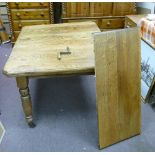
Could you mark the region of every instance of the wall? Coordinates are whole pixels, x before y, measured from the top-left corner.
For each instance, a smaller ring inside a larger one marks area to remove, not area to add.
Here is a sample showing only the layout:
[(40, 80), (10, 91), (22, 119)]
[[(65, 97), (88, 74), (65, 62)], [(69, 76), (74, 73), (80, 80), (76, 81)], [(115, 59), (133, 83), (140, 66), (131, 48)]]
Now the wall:
[(136, 3), (138, 14), (154, 14), (155, 12), (155, 3), (151, 2), (138, 2)]

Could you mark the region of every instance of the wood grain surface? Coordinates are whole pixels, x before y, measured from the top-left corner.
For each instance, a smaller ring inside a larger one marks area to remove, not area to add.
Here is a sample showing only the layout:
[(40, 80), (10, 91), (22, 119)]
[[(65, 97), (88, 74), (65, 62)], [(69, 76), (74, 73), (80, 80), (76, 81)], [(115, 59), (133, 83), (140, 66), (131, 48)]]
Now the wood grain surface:
[(64, 23), (77, 22), (92, 21), (96, 23), (100, 29), (101, 30), (106, 29), (104, 30), (123, 28), (125, 23), (125, 17), (121, 16), (103, 16), (101, 17), (83, 17), (67, 18), (63, 18), (63, 21)]
[[(92, 22), (82, 22), (80, 23), (75, 23), (53, 24), (49, 25), (29, 26), (24, 27), (21, 32), (19, 36), (11, 54), (5, 66), (3, 71), (5, 75), (18, 77), (19, 76), (36, 76), (55, 75), (76, 74), (81, 73), (79, 74), (86, 73), (94, 73), (94, 57), (93, 48), (94, 50), (93, 41), (93, 37), (92, 32), (100, 32), (99, 28), (97, 27), (96, 23)], [(65, 51), (68, 46), (72, 54), (68, 55), (63, 55), (61, 60), (57, 59), (58, 52)]]
[(50, 20), (16, 20), (12, 22), (14, 30), (15, 31), (21, 31), (22, 27), (27, 26), (35, 25), (50, 24)]
[(141, 111), (140, 104), (140, 37), (139, 32), (137, 27), (133, 28), (97, 33), (95, 36), (94, 42), (95, 58), (96, 85), (97, 97), (98, 120), (99, 126), (99, 140), (100, 148), (103, 148), (138, 134), (140, 133), (141, 119), (140, 115)]
[(12, 3), (8, 3), (10, 8), (15, 9), (26, 9), (26, 8), (30, 9), (31, 7), (31, 9), (38, 8), (46, 8), (50, 5), (49, 4), (48, 2), (10, 2)]
[(125, 20), (122, 18), (112, 18), (108, 19), (102, 19), (101, 24), (98, 26), (102, 29), (112, 29), (123, 28), (124, 26)]
[(134, 2), (115, 2), (117, 3), (113, 3), (113, 16), (117, 16), (120, 15), (118, 16), (131, 15), (136, 14), (136, 3)]
[(9, 20), (10, 25), (10, 29), (12, 33), (11, 40), (13, 44), (15, 42), (17, 38), (19, 33), (21, 30), (23, 26), (36, 25), (47, 24), (54, 23), (54, 22), (53, 3), (43, 2), (8, 2), (7, 5), (7, 9)]
[(113, 3), (111, 2), (90, 2), (90, 16), (92, 17), (94, 17), (99, 16), (97, 17), (102, 16), (111, 16), (112, 15)]
[(66, 2), (64, 3), (63, 4), (63, 9), (62, 16), (65, 17), (85, 17), (89, 16), (89, 3), (87, 2)]
[(11, 10), (12, 20), (20, 20), (18, 19), (27, 20), (31, 20), (36, 19), (41, 20), (45, 19), (43, 20), (48, 20), (50, 17), (49, 9), (47, 8), (45, 9), (23, 9), (17, 10), (19, 9), (13, 9)]

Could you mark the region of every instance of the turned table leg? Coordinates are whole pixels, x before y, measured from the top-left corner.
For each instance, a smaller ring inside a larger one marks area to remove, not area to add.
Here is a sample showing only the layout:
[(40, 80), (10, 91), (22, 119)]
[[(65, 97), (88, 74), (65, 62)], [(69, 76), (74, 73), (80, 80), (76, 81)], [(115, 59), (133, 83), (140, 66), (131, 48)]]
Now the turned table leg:
[(25, 115), (26, 120), (30, 128), (31, 126), (31, 128), (35, 127), (35, 124), (33, 123), (32, 110), (32, 105), (31, 98), (29, 93), (28, 82), (28, 78), (26, 77), (18, 77), (16, 78), (17, 86), (19, 89), (19, 90), (21, 97), (22, 104)]

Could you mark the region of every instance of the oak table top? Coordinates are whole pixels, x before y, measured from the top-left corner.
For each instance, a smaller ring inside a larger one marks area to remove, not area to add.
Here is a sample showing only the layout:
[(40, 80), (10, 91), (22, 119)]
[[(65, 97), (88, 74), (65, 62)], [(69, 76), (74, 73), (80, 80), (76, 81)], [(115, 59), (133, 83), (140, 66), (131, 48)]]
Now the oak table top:
[[(94, 58), (94, 54), (93, 37), (92, 33), (97, 32), (101, 32), (95, 22), (81, 22), (79, 23), (75, 23), (53, 24), (47, 25), (27, 26), (23, 28), (14, 46), (13, 50), (4, 67), (3, 73), (8, 76), (19, 77), (23, 76), (27, 77), (40, 76), (56, 75), (73, 74), (77, 74), (90, 73), (94, 72), (94, 65), (95, 67)], [(68, 54), (64, 53), (68, 51)], [(60, 54), (62, 51), (62, 55)]]

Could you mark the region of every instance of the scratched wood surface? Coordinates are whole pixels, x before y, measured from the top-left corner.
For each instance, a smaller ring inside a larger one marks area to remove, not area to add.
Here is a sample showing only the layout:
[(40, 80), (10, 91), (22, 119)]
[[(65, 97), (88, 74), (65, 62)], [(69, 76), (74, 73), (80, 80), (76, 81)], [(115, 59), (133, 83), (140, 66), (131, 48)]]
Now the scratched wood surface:
[(105, 32), (95, 35), (94, 43), (95, 57), (96, 86), (97, 96), (98, 121), (99, 125), (99, 140), (100, 148), (103, 148), (125, 139), (131, 137), (140, 133), (140, 87), (140, 38), (138, 28), (128, 28), (130, 29), (125, 29)]
[[(94, 64), (93, 41), (93, 37), (92, 32), (100, 32), (99, 28), (97, 27), (96, 23), (92, 22), (83, 22), (79, 23), (72, 23), (56, 24), (33, 26), (28, 26), (23, 28), (21, 32), (10, 56), (2, 72), (8, 76), (16, 76), (14, 77), (23, 76), (35, 76), (54, 75), (75, 74), (90, 73), (94, 72)], [(72, 54), (68, 55), (62, 55), (62, 59), (58, 61), (57, 56), (58, 52), (64, 51), (68, 46)]]

